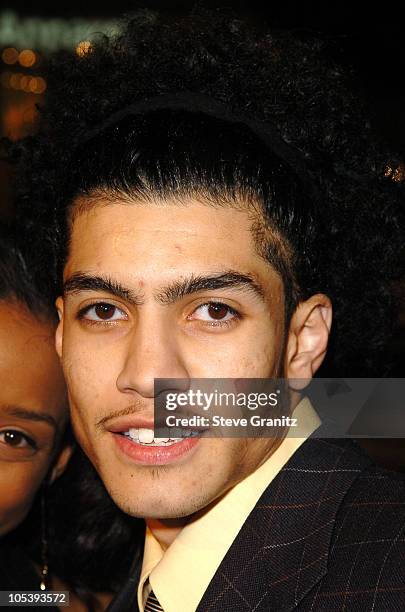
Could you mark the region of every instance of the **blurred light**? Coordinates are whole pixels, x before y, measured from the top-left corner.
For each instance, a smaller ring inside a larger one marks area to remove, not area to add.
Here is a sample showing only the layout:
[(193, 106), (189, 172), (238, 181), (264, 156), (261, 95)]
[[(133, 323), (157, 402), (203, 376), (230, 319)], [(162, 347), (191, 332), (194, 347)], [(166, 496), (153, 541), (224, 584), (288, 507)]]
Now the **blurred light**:
[(20, 84), (22, 76), (24, 76), (19, 73), (15, 73), (11, 75), (9, 82), (11, 88), (16, 90), (20, 89)]
[(23, 73), (4, 72), (1, 76), (0, 82), (4, 87), (16, 90), (21, 90), (26, 92), (40, 95), (46, 90), (47, 86), (45, 79), (39, 76), (35, 77), (32, 77)]
[(6, 135), (13, 140), (21, 137), (22, 133), (23, 117), (23, 113), (20, 107), (13, 106), (5, 111), (3, 119), (4, 121), (4, 130)]
[(36, 88), (35, 93), (40, 94), (41, 94), (45, 91), (47, 86), (46, 83), (45, 79), (44, 79), (41, 77), (37, 77), (36, 80)]
[(33, 93), (36, 93), (37, 87), (37, 79), (36, 77), (32, 77), (29, 82), (28, 86), (28, 90)]
[(46, 89), (46, 81), (41, 77), (33, 77), (29, 79), (29, 81), (27, 91), (37, 94), (42, 94)]
[(24, 75), (21, 79), (20, 84), (20, 89), (27, 91), (28, 89), (29, 80), (30, 80), (28, 76)]
[(79, 57), (83, 57), (84, 56), (92, 50), (92, 45), (90, 41), (86, 40), (78, 43), (76, 47), (76, 53)]
[(36, 54), (30, 49), (25, 49), (19, 53), (18, 60), (21, 65), (28, 68), (31, 67), (35, 64), (37, 57), (36, 59)]
[(16, 63), (19, 55), (17, 50), (13, 47), (9, 47), (9, 48), (4, 49), (2, 53), (2, 58), (3, 62), (9, 65)]
[[(50, 52), (59, 49), (65, 49), (74, 50), (79, 41), (91, 40), (94, 33), (104, 32), (113, 36), (119, 29), (117, 20), (99, 20), (75, 18), (66, 18), (68, 19), (34, 17), (22, 18), (15, 12), (11, 10), (4, 10), (0, 9), (0, 54), (3, 47), (14, 47), (24, 49), (33, 49), (44, 52)], [(36, 3), (38, 10), (41, 2)], [(6, 4), (13, 5), (12, 0)], [(0, 2), (1, 7), (5, 2)]]
[(3, 117), (3, 131), (5, 135), (13, 140), (16, 140), (25, 136), (32, 132), (33, 125), (38, 118), (38, 112), (36, 109), (31, 96), (22, 96), (18, 102), (14, 101), (4, 110)]

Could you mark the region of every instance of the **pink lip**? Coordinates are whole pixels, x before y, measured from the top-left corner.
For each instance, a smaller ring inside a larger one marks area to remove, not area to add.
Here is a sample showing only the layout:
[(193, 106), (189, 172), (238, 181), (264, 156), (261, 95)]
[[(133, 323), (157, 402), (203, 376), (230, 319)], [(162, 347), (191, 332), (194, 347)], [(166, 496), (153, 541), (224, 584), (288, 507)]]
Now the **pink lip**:
[(141, 445), (131, 440), (126, 436), (117, 434), (113, 434), (116, 445), (119, 451), (136, 463), (141, 464), (149, 464), (151, 465), (171, 463), (181, 458), (191, 451), (200, 441), (200, 437), (186, 438), (169, 446), (151, 446)]

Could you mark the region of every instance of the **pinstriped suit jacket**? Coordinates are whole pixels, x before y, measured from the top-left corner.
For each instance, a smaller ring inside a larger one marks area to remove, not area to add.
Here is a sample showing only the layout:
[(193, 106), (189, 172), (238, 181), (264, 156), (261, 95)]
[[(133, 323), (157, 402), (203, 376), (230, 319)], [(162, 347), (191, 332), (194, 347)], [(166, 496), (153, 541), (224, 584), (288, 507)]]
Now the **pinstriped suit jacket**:
[[(403, 475), (387, 471), (372, 464), (370, 460), (353, 441), (315, 439), (311, 438), (301, 446), (262, 495), (224, 558), (198, 606), (197, 612), (288, 612), (294, 610), (303, 612), (405, 612), (405, 479)], [(109, 612), (137, 612), (136, 593), (140, 567), (134, 567), (128, 582), (109, 607)]]

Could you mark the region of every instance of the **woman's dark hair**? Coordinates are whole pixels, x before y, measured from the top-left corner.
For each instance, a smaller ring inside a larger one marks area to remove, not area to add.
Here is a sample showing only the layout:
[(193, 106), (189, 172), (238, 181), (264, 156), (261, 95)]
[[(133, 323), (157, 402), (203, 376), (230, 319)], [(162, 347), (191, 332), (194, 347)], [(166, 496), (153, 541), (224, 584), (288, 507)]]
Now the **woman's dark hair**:
[(0, 300), (16, 301), (25, 305), (29, 311), (36, 316), (56, 319), (56, 313), (49, 303), (49, 296), (42, 293), (36, 283), (32, 271), (28, 268), (18, 245), (18, 233), (15, 227), (5, 224), (0, 224)]
[(105, 488), (95, 469), (79, 446), (77, 447), (66, 471), (48, 490), (48, 502), (50, 523), (49, 542), (49, 554), (50, 566), (54, 574), (69, 581), (79, 595), (89, 592), (117, 592), (127, 578), (131, 565), (142, 558), (143, 548), (144, 521), (127, 515), (116, 506)]
[(77, 447), (68, 469), (51, 488), (49, 492), (49, 507), (51, 515), (50, 552), (50, 563), (54, 570), (55, 574), (62, 577), (66, 576), (79, 593), (88, 590), (95, 592), (117, 592), (128, 576), (129, 570), (133, 563), (142, 558), (143, 548), (144, 521), (127, 515), (116, 506), (105, 488), (95, 469), (81, 449)]
[[(18, 205), (30, 239), (29, 256), (35, 261), (40, 282), (53, 294), (61, 291), (61, 274), (68, 249), (70, 205), (81, 195), (87, 196), (87, 206), (97, 194), (129, 200), (201, 198), (212, 205), (240, 206), (246, 200), (260, 212), (255, 224), (257, 244), (262, 254), (280, 271), (286, 290), (287, 319), (298, 302), (313, 293), (324, 292), (332, 299), (335, 315), (329, 354), (322, 371), (337, 376), (381, 375), (384, 371), (384, 351), (393, 318), (390, 282), (398, 274), (403, 243), (404, 185), (391, 179), (400, 160), (375, 141), (368, 117), (344, 71), (328, 55), (326, 46), (313, 36), (263, 30), (226, 11), (197, 8), (180, 18), (143, 10), (132, 16), (117, 37), (102, 36), (82, 57), (65, 54), (55, 57), (48, 72), (49, 92), (37, 135), (13, 148), (20, 162)], [(183, 107), (133, 113), (130, 108), (141, 100), (185, 91), (207, 97), (227, 107), (230, 115), (249, 118), (238, 122)], [(260, 127), (277, 135), (273, 143), (260, 137)], [(281, 154), (276, 139), (282, 140), (286, 148)], [(252, 130), (250, 121), (260, 126)]]

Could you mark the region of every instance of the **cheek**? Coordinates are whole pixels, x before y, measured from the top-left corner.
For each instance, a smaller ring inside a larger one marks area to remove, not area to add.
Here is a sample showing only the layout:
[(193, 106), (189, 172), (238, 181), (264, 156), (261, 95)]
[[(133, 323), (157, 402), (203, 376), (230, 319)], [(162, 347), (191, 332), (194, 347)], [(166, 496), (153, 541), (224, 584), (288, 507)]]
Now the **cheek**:
[(278, 368), (279, 359), (282, 351), (282, 333), (277, 324), (266, 316), (261, 319), (257, 324), (252, 327), (239, 344), (239, 360), (235, 376), (250, 378), (267, 378), (275, 375)]
[(32, 504), (36, 493), (39, 488), (48, 468), (48, 461), (35, 466), (30, 463), (20, 462), (22, 463), (0, 463), (0, 535), (3, 535), (16, 527), (21, 523), (28, 513)]
[(101, 345), (86, 345), (80, 340), (75, 342), (73, 338), (71, 342), (65, 342), (62, 363), (71, 401), (79, 411), (83, 408), (92, 413), (102, 401), (105, 406), (108, 395), (116, 389), (116, 383), (119, 371), (120, 356), (115, 354), (114, 350)]
[(68, 394), (71, 417), (71, 421), (76, 437), (86, 453), (93, 462), (97, 464), (94, 448), (96, 437), (94, 426), (95, 422), (105, 415), (108, 409), (117, 405), (118, 392), (116, 384), (118, 375), (118, 369), (121, 362), (121, 355), (115, 354), (116, 347), (107, 347), (101, 343), (84, 344), (82, 339), (76, 339), (72, 336), (67, 339), (64, 344), (62, 363), (68, 390)]
[(252, 333), (246, 335), (243, 342), (239, 347), (240, 353), (239, 368), (235, 375), (248, 378), (266, 378), (277, 375), (278, 370), (283, 347), (282, 329), (272, 321), (266, 319), (261, 325), (256, 327)]
[(199, 353), (195, 353), (194, 360), (195, 367), (191, 368), (193, 378), (203, 377), (212, 378), (220, 377), (225, 378), (266, 378), (274, 374), (277, 367), (280, 347), (276, 342), (274, 335), (271, 331), (267, 333), (259, 330), (254, 333), (248, 334), (242, 338), (225, 338), (215, 347), (204, 347), (204, 356)]

